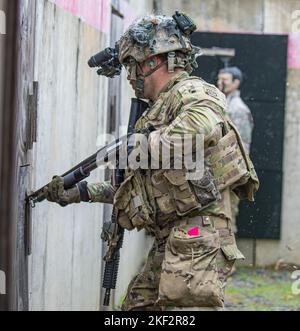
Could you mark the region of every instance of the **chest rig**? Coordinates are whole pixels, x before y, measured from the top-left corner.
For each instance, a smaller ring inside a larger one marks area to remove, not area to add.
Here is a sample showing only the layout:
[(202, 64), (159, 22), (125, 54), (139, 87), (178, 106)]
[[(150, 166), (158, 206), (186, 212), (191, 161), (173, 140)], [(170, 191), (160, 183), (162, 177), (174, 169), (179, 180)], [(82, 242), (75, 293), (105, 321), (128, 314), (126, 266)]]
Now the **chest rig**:
[[(161, 94), (156, 102), (139, 120), (136, 125), (136, 129), (141, 129), (151, 125), (158, 130), (167, 127), (177, 117), (178, 111), (204, 100), (213, 101), (215, 105), (210, 111), (210, 115), (216, 125), (216, 133), (211, 140), (213, 146), (205, 147), (205, 166), (203, 178), (197, 181), (187, 180), (185, 169), (176, 170), (170, 169), (127, 170), (125, 181), (115, 195), (115, 205), (119, 211), (119, 223), (129, 230), (135, 228), (139, 230), (143, 228), (150, 229), (157, 225), (162, 225), (166, 223), (188, 215), (202, 215), (207, 207), (221, 199), (221, 192), (232, 187), (236, 189), (238, 195), (253, 199), (254, 186), (249, 184), (253, 176), (255, 182), (256, 176), (253, 165), (244, 150), (238, 133), (232, 123), (228, 125), (226, 115), (221, 113), (225, 106), (225, 97), (213, 86), (208, 84), (196, 77), (185, 77), (168, 91)], [(179, 93), (181, 102), (174, 102), (174, 96)]]

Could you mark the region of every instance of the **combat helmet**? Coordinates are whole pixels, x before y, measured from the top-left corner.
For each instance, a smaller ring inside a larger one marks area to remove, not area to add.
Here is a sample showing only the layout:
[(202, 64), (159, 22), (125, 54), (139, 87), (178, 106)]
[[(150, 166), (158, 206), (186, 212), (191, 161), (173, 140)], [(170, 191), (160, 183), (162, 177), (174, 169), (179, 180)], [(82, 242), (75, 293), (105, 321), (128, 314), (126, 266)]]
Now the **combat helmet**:
[[(169, 72), (174, 72), (176, 67), (180, 67), (191, 73), (193, 68), (197, 67), (196, 57), (200, 54), (200, 49), (191, 44), (190, 35), (196, 30), (196, 26), (190, 17), (177, 11), (173, 17), (158, 15), (149, 15), (136, 20), (126, 31), (117, 43), (119, 62), (126, 67), (128, 65), (132, 66), (136, 63), (140, 63), (155, 55), (166, 54)], [(137, 89), (143, 89), (144, 79), (137, 79)], [(159, 68), (154, 68), (151, 72), (147, 73), (144, 78), (148, 76)], [(134, 69), (132, 72), (135, 73)]]

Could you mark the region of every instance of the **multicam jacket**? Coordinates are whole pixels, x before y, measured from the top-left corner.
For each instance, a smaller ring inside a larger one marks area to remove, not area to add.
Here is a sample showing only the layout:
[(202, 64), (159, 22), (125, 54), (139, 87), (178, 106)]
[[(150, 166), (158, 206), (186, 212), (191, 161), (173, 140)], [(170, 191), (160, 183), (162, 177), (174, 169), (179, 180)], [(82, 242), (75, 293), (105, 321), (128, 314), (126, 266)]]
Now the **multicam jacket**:
[[(116, 192), (110, 183), (94, 184), (89, 184), (88, 188), (93, 202), (99, 202), (114, 203), (117, 208), (130, 219), (133, 228), (151, 227), (151, 223), (162, 222), (167, 222), (186, 215), (199, 215), (216, 216), (226, 219), (231, 219), (230, 194), (231, 185), (225, 185), (229, 178), (229, 184), (233, 184), (237, 179), (236, 169), (232, 167), (233, 162), (242, 163), (237, 158), (241, 158), (241, 152), (237, 153), (238, 145), (238, 140), (235, 134), (229, 134), (225, 148), (222, 144), (226, 133), (233, 133), (227, 122), (225, 110), (226, 103), (225, 96), (215, 87), (196, 77), (189, 77), (188, 73), (182, 72), (174, 77), (164, 88), (157, 99), (137, 123), (136, 128), (140, 129), (150, 124), (157, 129), (149, 136), (149, 149), (159, 150), (159, 146), (167, 144), (174, 134), (181, 135), (188, 134), (192, 135), (203, 134), (204, 138), (205, 162), (209, 165), (208, 173), (214, 172), (221, 194), (212, 199), (206, 197), (215, 190), (213, 177), (205, 187), (208, 191), (204, 193), (202, 183), (186, 181), (186, 170), (160, 169), (156, 170), (134, 171), (128, 169), (125, 182)], [(247, 177), (242, 184), (247, 182), (250, 177), (255, 183), (257, 178), (251, 161), (247, 158), (248, 169), (244, 169)], [(219, 157), (220, 151), (225, 151), (228, 146), (236, 148), (233, 154), (225, 157)], [(256, 189), (252, 189), (252, 192), (240, 190), (242, 195), (251, 199)], [(226, 177), (218, 172), (228, 166)], [(210, 165), (211, 161), (215, 165)], [(210, 168), (215, 166), (215, 170)]]

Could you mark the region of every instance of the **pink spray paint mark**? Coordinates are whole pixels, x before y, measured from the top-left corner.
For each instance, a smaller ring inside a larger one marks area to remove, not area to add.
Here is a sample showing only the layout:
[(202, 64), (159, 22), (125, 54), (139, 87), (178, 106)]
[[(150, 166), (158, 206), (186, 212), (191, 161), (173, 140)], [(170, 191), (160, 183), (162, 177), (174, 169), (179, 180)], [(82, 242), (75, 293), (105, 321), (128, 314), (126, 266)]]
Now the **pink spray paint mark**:
[(188, 231), (188, 234), (191, 236), (199, 236), (199, 228), (197, 227), (195, 228), (194, 228)]
[(289, 34), (288, 45), (288, 68), (300, 68), (300, 32), (295, 32), (297, 33), (293, 33)]
[(84, 22), (102, 32), (108, 33), (110, 29), (110, 12), (111, 14), (110, 1), (108, 0), (49, 0), (59, 7), (69, 12), (73, 15), (82, 19)]

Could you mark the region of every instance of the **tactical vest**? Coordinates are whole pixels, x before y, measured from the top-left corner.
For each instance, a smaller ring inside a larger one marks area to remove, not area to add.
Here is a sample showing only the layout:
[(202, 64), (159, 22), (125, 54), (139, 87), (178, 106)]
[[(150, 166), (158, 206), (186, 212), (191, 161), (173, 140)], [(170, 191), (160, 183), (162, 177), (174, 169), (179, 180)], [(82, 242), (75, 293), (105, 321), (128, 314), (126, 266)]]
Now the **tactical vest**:
[[(205, 211), (209, 205), (221, 199), (221, 193), (228, 192), (232, 188), (241, 199), (246, 198), (253, 201), (253, 195), (257, 191), (259, 182), (252, 163), (244, 148), (240, 135), (225, 113), (226, 100), (223, 94), (213, 86), (196, 77), (189, 77), (180, 81), (166, 93), (162, 93), (157, 101), (141, 119), (137, 122), (136, 129), (140, 129), (152, 124), (157, 130), (166, 127), (174, 120), (178, 111), (184, 112), (184, 108), (201, 103), (210, 109), (210, 116), (217, 125), (208, 144), (205, 148), (205, 170), (203, 178), (197, 181), (190, 181), (186, 179), (186, 170), (161, 169), (157, 170), (136, 170), (126, 169), (126, 179), (115, 195), (115, 206), (119, 211), (119, 223), (128, 230), (135, 228), (139, 230), (143, 228), (150, 229), (154, 227), (188, 215), (206, 215)], [(180, 96), (181, 102), (177, 106), (172, 105), (173, 98), (176, 94)]]

